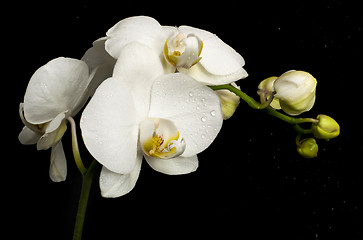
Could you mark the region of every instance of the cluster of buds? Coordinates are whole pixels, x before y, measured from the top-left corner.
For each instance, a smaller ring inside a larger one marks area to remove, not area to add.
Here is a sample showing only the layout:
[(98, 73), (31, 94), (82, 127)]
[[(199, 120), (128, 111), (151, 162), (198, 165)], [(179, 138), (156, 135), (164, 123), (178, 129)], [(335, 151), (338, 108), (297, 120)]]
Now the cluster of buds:
[[(262, 104), (269, 102), (269, 106), (276, 110), (282, 110), (286, 113), (292, 116), (295, 116), (308, 111), (312, 108), (315, 102), (317, 81), (312, 75), (304, 71), (297, 71), (293, 70), (285, 73), (278, 77), (271, 77), (264, 80), (258, 86), (259, 90), (258, 91)], [(317, 156), (318, 150), (318, 146), (315, 138), (329, 140), (336, 137), (340, 134), (340, 128), (338, 123), (332, 118), (326, 115), (319, 114), (316, 119), (306, 118), (306, 122), (311, 122), (311, 129), (303, 131), (298, 131), (298, 135), (296, 139), (297, 151), (300, 155), (306, 158), (313, 158)], [(301, 137), (306, 134), (310, 134), (314, 137), (303, 138)]]

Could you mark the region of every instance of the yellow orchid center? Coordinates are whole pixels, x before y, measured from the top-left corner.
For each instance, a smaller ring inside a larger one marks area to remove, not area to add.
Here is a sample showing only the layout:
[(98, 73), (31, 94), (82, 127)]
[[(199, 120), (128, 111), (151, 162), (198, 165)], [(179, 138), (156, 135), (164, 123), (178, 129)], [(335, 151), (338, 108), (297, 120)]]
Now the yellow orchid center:
[(173, 145), (169, 144), (171, 140), (177, 141), (179, 137), (179, 133), (176, 137), (169, 138), (168, 141), (165, 141), (162, 136), (160, 136), (156, 134), (154, 134), (154, 136), (145, 141), (143, 148), (144, 150), (149, 156), (154, 157), (163, 158), (167, 158), (174, 155), (176, 152), (176, 147)]
[(200, 55), (201, 55), (203, 47), (203, 43), (198, 37), (193, 34), (189, 34), (186, 38), (181, 32), (174, 37), (166, 40), (164, 47), (164, 56), (168, 63), (169, 63), (175, 67), (181, 67), (189, 69), (189, 68), (198, 63), (201, 59)]
[(179, 140), (179, 132), (175, 126), (171, 121), (164, 119), (147, 119), (141, 123), (140, 128), (140, 141), (143, 152), (148, 156), (157, 158), (166, 159), (174, 157), (179, 155), (183, 152), (185, 148), (185, 144), (183, 139)]

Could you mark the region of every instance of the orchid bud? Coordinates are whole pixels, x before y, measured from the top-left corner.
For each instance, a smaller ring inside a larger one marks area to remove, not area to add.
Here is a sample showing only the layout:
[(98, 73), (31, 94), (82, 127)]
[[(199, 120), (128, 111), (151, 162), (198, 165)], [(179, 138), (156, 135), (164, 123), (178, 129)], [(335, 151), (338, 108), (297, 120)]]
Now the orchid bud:
[(317, 157), (318, 150), (318, 146), (315, 139), (313, 138), (308, 138), (304, 139), (297, 141), (297, 150), (300, 155), (305, 158), (312, 158)]
[(315, 137), (319, 139), (324, 139), (329, 140), (329, 139), (337, 137), (340, 133), (340, 127), (338, 123), (332, 118), (328, 116), (321, 114), (317, 117), (318, 122), (312, 124), (312, 131)]
[[(273, 92), (274, 92), (273, 87), (275, 80), (279, 77), (269, 77), (260, 82), (260, 83), (258, 86), (258, 92), (257, 92), (261, 99), (261, 103), (265, 102), (266, 101), (272, 96)], [(281, 109), (279, 102), (279, 99), (275, 98), (274, 98), (270, 104), (271, 107), (278, 110)]]
[[(216, 92), (220, 99), (223, 118), (225, 120), (229, 119), (234, 113), (236, 110), (240, 102), (240, 97), (235, 94), (236, 93), (231, 92), (228, 90), (218, 90), (214, 92)], [(240, 90), (240, 87), (238, 86), (234, 83), (231, 84), (231, 85)]]
[(310, 110), (313, 106), (315, 101), (315, 96), (317, 80), (310, 74), (306, 72), (302, 71), (297, 71), (293, 70), (285, 73), (275, 80), (273, 87), (275, 92), (276, 92), (275, 97), (279, 99), (280, 106), (284, 112), (292, 116), (297, 115)]

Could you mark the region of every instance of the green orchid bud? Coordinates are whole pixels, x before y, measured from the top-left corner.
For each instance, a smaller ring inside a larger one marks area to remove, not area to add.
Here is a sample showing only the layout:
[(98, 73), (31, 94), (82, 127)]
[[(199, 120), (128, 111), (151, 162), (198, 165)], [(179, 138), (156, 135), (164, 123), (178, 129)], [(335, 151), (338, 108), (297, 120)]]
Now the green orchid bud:
[(313, 138), (308, 138), (300, 140), (300, 138), (298, 138), (297, 141), (297, 150), (300, 155), (305, 158), (312, 158), (317, 157), (318, 150), (318, 146), (315, 139)]
[(275, 80), (273, 87), (276, 94), (274, 95), (279, 101), (281, 107), (283, 111), (290, 115), (294, 116), (310, 110), (313, 106), (315, 101), (315, 96), (317, 80), (310, 74), (306, 72), (302, 71), (289, 71), (283, 74)]
[[(236, 110), (240, 102), (240, 97), (238, 97), (235, 93), (231, 92), (228, 90), (218, 90), (214, 92), (216, 92), (220, 99), (223, 118), (225, 120), (229, 119), (234, 113)], [(240, 87), (235, 84), (236, 83), (231, 83), (232, 86), (240, 90)]]
[(319, 139), (324, 139), (328, 140), (337, 137), (340, 133), (340, 127), (338, 123), (332, 118), (326, 115), (320, 114), (317, 118), (318, 122), (312, 124), (312, 131), (315, 137)]
[[(279, 77), (273, 77), (275, 76), (267, 78), (260, 82), (259, 86), (258, 84), (258, 88), (259, 90), (257, 92), (261, 99), (261, 103), (263, 103), (267, 101), (272, 95), (274, 90), (273, 91), (273, 87), (275, 80)], [(278, 110), (281, 109), (279, 102), (279, 99), (275, 98), (274, 98), (270, 104), (271, 107)]]

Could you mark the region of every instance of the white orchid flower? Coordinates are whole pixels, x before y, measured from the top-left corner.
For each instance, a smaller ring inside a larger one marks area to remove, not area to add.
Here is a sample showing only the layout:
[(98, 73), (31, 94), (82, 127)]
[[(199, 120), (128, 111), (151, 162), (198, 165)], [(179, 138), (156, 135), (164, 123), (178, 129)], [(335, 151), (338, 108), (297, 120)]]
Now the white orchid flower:
[(37, 70), (30, 79), (24, 98), (24, 103), (21, 103), (19, 110), (20, 116), (25, 126), (19, 135), (19, 141), (23, 144), (37, 144), (37, 150), (45, 150), (51, 148), (50, 178), (55, 182), (65, 181), (67, 172), (65, 155), (63, 149), (61, 139), (67, 128), (66, 123), (67, 117), (73, 116), (78, 112), (85, 102), (87, 89), (89, 83), (92, 78), (85, 62), (75, 59), (59, 57), (49, 62)]
[(223, 120), (218, 96), (209, 88), (182, 73), (164, 74), (164, 70), (158, 54), (151, 47), (135, 42), (127, 45), (121, 51), (114, 69), (113, 76), (102, 83), (97, 90), (82, 114), (81, 121), (81, 129), (85, 145), (94, 158), (104, 166), (99, 179), (102, 197), (118, 197), (131, 191), (135, 185), (139, 175), (143, 156), (151, 167), (157, 171), (170, 175), (191, 173), (196, 170), (198, 166), (197, 154), (206, 149), (212, 142), (220, 130)]
[(245, 63), (243, 57), (232, 48), (215, 35), (207, 31), (192, 27), (186, 26), (175, 27), (165, 26), (161, 26), (154, 18), (143, 16), (137, 16), (124, 19), (108, 30), (105, 46), (108, 53), (116, 59), (119, 57), (122, 48), (131, 42), (138, 42), (153, 48), (157, 53), (166, 73), (178, 71), (188, 75), (201, 82), (208, 85), (218, 85), (231, 83), (248, 76), (247, 72), (243, 68)]

